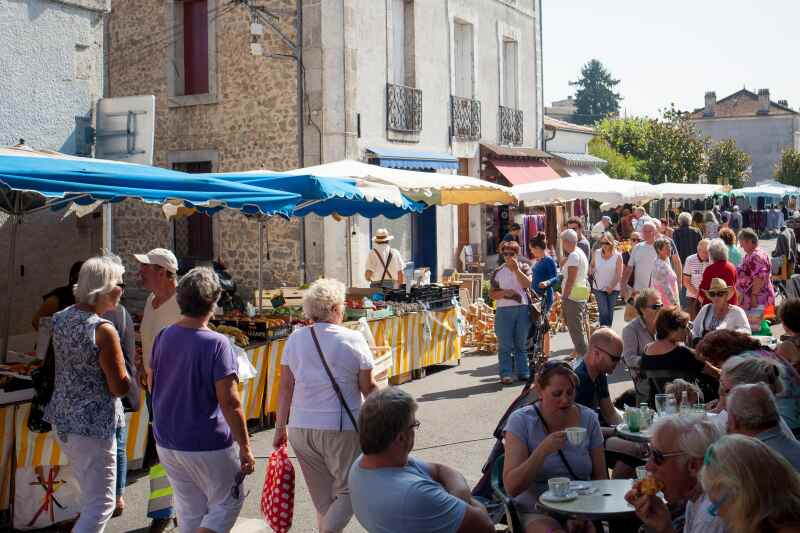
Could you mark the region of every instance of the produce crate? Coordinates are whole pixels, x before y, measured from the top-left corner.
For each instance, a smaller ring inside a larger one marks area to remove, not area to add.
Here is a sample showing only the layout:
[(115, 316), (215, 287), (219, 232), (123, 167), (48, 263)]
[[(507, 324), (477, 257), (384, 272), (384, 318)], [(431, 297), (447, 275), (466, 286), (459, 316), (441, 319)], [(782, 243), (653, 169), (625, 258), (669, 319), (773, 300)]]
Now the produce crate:
[(290, 322), (284, 321), (279, 324), (270, 324), (263, 320), (256, 318), (242, 317), (244, 318), (235, 318), (213, 319), (212, 322), (215, 326), (224, 325), (234, 327), (239, 329), (247, 335), (251, 342), (266, 341), (270, 341), (288, 337), (292, 330)]

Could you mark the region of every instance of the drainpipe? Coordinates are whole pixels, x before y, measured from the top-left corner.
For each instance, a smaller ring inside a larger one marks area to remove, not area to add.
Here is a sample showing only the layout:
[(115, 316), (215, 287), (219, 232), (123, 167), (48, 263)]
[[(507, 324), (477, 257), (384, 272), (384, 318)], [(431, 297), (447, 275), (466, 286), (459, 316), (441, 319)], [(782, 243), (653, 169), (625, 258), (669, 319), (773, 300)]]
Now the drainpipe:
[[(547, 149), (547, 143), (555, 138), (557, 134), (557, 130), (553, 129), (553, 136), (548, 138), (543, 136), (543, 149), (546, 153)], [(544, 129), (543, 127), (543, 131), (547, 131)]]
[[(302, 168), (305, 166), (304, 159), (304, 92), (303, 41), (302, 37), (303, 33), (303, 21), (302, 0), (296, 0), (296, 16), (295, 20), (296, 44), (295, 52), (296, 58), (297, 96), (297, 135), (298, 157), (298, 168)], [(304, 217), (300, 225), (300, 238), (301, 260), (302, 284), (308, 283), (306, 240), (307, 240), (306, 231), (306, 222)]]

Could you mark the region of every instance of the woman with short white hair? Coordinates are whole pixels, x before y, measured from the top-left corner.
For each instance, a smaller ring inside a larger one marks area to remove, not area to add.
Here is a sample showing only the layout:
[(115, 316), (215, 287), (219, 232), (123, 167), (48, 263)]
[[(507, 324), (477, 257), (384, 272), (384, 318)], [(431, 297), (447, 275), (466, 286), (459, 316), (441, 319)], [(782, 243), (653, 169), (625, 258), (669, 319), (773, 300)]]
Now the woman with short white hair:
[(703, 488), (712, 504), (709, 512), (720, 517), (733, 533), (767, 532), (772, 533), (796, 533), (800, 524), (800, 479), (791, 464), (758, 439), (741, 435), (729, 435), (722, 438), (708, 449), (700, 476)]
[[(728, 259), (728, 249), (724, 242), (720, 239), (713, 239), (710, 243), (708, 249), (710, 261), (711, 263), (705, 268), (699, 288), (699, 299), (701, 306), (712, 303), (712, 299), (708, 297), (707, 292), (710, 288), (713, 279), (718, 278), (725, 282), (728, 287), (735, 287), (737, 280), (737, 273), (736, 268)], [(728, 301), (731, 305), (737, 305), (738, 301), (736, 291), (731, 291)]]
[(53, 315), (52, 331), (55, 360), (55, 377), (53, 395), (45, 410), (45, 419), (54, 426), (62, 448), (68, 459), (81, 491), (80, 515), (72, 530), (79, 533), (102, 533), (115, 508), (116, 500), (116, 429), (125, 422), (120, 398), (127, 393), (130, 384), (118, 335), (112, 323), (99, 316), (117, 307), (124, 288), (123, 277), (124, 269), (118, 257), (107, 255), (90, 258), (82, 266), (74, 289), (75, 304)]
[(363, 335), (342, 325), (345, 303), (345, 286), (337, 280), (322, 278), (312, 284), (303, 296), (303, 307), (306, 318), (314, 321), (312, 325), (293, 332), (286, 342), (280, 370), (279, 400), (273, 445), (276, 449), (289, 441), (298, 459), (316, 511), (319, 530), (323, 533), (340, 532), (346, 527), (353, 513), (347, 479), (350, 467), (361, 452), (356, 423), (362, 400), (377, 388), (372, 375), (372, 353)]

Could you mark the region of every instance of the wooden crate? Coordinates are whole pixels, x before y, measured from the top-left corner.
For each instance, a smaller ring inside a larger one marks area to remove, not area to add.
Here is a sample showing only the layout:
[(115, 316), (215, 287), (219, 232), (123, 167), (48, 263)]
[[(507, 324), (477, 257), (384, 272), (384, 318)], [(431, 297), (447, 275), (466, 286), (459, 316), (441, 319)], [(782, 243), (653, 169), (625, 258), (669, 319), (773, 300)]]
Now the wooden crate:
[[(286, 287), (278, 289), (265, 289), (262, 291), (263, 299), (263, 304), (262, 311), (274, 309), (270, 300), (278, 295), (282, 295), (285, 301), (284, 306), (302, 306), (302, 301), (304, 290), (294, 287)], [(259, 304), (259, 292), (256, 288), (254, 291), (254, 302), (253, 302), (257, 309)]]

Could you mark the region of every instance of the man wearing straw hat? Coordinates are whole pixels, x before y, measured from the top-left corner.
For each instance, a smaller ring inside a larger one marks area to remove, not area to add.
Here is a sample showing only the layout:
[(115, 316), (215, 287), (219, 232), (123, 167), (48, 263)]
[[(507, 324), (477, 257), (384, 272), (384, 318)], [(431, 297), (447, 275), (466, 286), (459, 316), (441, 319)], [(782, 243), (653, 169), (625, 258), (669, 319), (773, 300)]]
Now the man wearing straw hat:
[(382, 228), (377, 230), (373, 240), (374, 245), (367, 258), (365, 277), (370, 283), (372, 287), (385, 287), (390, 288), (398, 286), (404, 282), (404, 273), (403, 275), (404, 262), (400, 253), (397, 249), (391, 248), (389, 244), (394, 238), (386, 229)]

